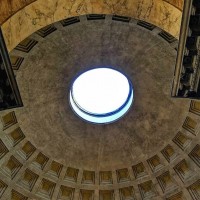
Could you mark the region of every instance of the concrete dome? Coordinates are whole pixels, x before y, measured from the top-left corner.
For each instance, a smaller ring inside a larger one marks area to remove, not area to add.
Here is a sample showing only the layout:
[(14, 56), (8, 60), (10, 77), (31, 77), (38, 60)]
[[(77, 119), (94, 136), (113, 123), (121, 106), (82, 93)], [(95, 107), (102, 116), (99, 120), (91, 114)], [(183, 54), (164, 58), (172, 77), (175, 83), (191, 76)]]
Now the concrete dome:
[[(114, 13), (105, 8), (107, 4), (102, 1), (98, 2), (102, 10), (95, 10), (97, 5), (86, 2), (82, 4), (74, 1), (73, 6), (80, 9), (76, 16), (68, 12), (68, 18), (64, 19), (65, 15), (61, 12), (59, 16), (46, 20), (51, 14), (52, 9), (57, 10), (69, 6), (66, 1), (53, 3), (49, 0), (45, 8), (44, 1), (39, 0), (29, 5), (23, 5), (20, 11), (17, 7), (15, 15), (2, 18), (2, 22), (9, 17), (1, 26), (3, 31), (24, 106), (16, 109), (1, 112), (1, 131), (0, 146), (1, 152), (0, 169), (1, 199), (52, 199), (113, 200), (140, 199), (197, 200), (199, 196), (199, 154), (200, 150), (199, 139), (200, 103), (197, 101), (171, 98), (170, 93), (177, 51), (177, 32), (168, 24), (173, 23), (176, 30), (181, 27), (177, 21), (162, 23), (159, 17), (151, 16), (144, 22), (144, 14), (147, 8), (149, 15), (156, 14), (158, 4), (162, 10), (164, 6), (174, 14), (167, 19), (173, 18), (181, 13), (181, 1), (157, 1), (150, 3), (138, 1), (137, 8), (130, 4), (132, 0), (125, 2), (113, 2)], [(113, 124), (102, 125), (88, 124), (76, 116), (71, 109), (68, 100), (68, 92), (74, 76), (81, 71), (95, 66), (112, 66), (128, 75), (134, 86), (134, 104), (126, 116)], [(19, 28), (18, 24), (22, 15), (27, 17)], [(141, 15), (130, 14), (130, 10), (137, 10)], [(24, 30), (19, 33), (14, 32), (18, 29)], [(34, 23), (28, 27), (30, 19)], [(17, 21), (16, 26), (10, 25)], [(196, 191), (196, 196), (190, 195)], [(34, 17), (36, 12), (39, 17)], [(81, 10), (85, 6), (85, 10)], [(12, 34), (16, 33), (16, 37)]]

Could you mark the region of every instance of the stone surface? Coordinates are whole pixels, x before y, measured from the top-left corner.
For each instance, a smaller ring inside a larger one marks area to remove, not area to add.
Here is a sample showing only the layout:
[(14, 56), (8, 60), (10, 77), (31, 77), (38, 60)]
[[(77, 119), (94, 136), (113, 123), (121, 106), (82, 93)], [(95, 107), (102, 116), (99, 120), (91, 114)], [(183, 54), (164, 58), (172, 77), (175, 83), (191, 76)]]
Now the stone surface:
[[(24, 107), (16, 110), (16, 114), (19, 125), (29, 140), (46, 155), (59, 162), (65, 165), (90, 170), (107, 170), (118, 169), (136, 164), (154, 155), (167, 145), (170, 140), (175, 136), (182, 125), (188, 112), (189, 104), (189, 100), (175, 99), (170, 97), (171, 86), (175, 64), (176, 52), (170, 45), (159, 36), (147, 30), (132, 23), (128, 24), (120, 22), (110, 21), (89, 21), (81, 20), (82, 22), (57, 30), (38, 43), (26, 57), (20, 68), (16, 73), (17, 80), (24, 105)], [(74, 114), (69, 105), (68, 96), (70, 85), (76, 74), (89, 68), (99, 66), (111, 66), (122, 71), (128, 75), (133, 84), (134, 88), (135, 97), (133, 105), (127, 115), (117, 122), (107, 125), (94, 125), (83, 121)]]
[[(13, 15), (17, 12), (25, 7), (30, 4), (38, 0), (16, 0), (12, 1), (8, 0), (1, 0), (1, 5), (0, 9), (1, 13), (0, 18), (0, 24), (2, 24), (7, 20)], [(166, 2), (167, 2), (181, 10), (182, 10), (183, 6), (183, 0), (162, 0)]]
[(26, 6), (35, 1), (37, 0), (1, 0), (0, 9), (0, 24), (2, 24), (14, 14), (19, 11), (19, 10), (24, 8)]
[(52, 23), (61, 20), (65, 18), (71, 17), (79, 15), (90, 14), (94, 13), (95, 14), (101, 13), (108, 14), (114, 14), (128, 16), (149, 22), (163, 29), (168, 32), (175, 37), (178, 38), (180, 29), (181, 21), (181, 17), (182, 13), (180, 9), (174, 6), (173, 5), (180, 1), (170, 1), (171, 3), (161, 0), (118, 0), (111, 0), (107, 1), (101, 0), (86, 1), (78, 0), (38, 0), (25, 7), (9, 18), (6, 22), (2, 24), (2, 29), (9, 52), (19, 43), (27, 37), (39, 29)]
[(183, 9), (184, 1), (185, 0), (163, 0), (165, 1), (176, 7), (181, 10)]

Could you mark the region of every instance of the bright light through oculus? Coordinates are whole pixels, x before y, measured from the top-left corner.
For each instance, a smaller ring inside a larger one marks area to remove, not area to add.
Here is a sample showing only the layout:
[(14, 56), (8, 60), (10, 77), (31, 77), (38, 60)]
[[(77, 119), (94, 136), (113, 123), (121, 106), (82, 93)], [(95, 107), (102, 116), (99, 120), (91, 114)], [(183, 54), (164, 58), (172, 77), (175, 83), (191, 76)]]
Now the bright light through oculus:
[(70, 102), (73, 109), (80, 117), (88, 121), (96, 123), (109, 123), (115, 121), (121, 117), (127, 112), (130, 107), (132, 103), (133, 97), (133, 91), (132, 86), (130, 82), (126, 76), (118, 71), (110, 68), (96, 68), (87, 71), (83, 73), (77, 77), (72, 85), (70, 92)]

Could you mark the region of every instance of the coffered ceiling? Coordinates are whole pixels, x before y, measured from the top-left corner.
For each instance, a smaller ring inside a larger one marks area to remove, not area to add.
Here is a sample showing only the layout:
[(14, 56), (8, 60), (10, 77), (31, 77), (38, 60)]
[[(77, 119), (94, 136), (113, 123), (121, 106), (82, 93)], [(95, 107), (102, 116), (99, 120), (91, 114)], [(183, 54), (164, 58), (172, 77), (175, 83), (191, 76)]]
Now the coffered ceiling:
[[(56, 1), (50, 0), (22, 1), (2, 1), (4, 12), (0, 16), (1, 25), (22, 99), (24, 107), (0, 112), (0, 198), (18, 200), (30, 199), (111, 200), (162, 200), (199, 200), (200, 194), (200, 149), (199, 142), (200, 102), (195, 100), (171, 98), (170, 93), (176, 59), (183, 1), (173, 0), (162, 0), (93, 1), (64, 0)], [(95, 66), (111, 66), (122, 71), (127, 74), (134, 86), (134, 103), (127, 115), (117, 122), (109, 125), (97, 125), (86, 123), (76, 116), (71, 109), (68, 102), (68, 94), (72, 80), (79, 72)]]

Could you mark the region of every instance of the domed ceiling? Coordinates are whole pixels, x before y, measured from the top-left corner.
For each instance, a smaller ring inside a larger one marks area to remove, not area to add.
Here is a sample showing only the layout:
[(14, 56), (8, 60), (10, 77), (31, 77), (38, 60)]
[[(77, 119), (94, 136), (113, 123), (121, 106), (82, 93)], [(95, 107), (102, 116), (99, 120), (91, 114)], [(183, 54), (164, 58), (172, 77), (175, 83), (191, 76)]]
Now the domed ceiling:
[[(171, 80), (173, 73), (173, 67), (168, 66), (175, 66), (176, 50), (173, 48), (160, 37), (147, 30), (132, 23), (126, 23), (113, 21), (108, 19), (96, 21), (87, 21), (84, 16), (79, 23), (58, 30), (48, 36), (37, 44), (34, 49), (30, 52), (16, 74), (18, 83), (23, 101), (25, 107), (16, 111), (17, 118), (22, 129), (34, 144), (43, 151), (65, 164), (69, 164), (75, 167), (83, 167), (90, 169), (101, 169), (106, 170), (118, 167), (123, 167), (137, 162), (143, 158), (147, 158), (163, 147), (176, 133), (182, 125), (189, 106), (188, 101), (170, 98)], [(74, 114), (69, 104), (69, 91), (71, 83), (75, 76), (80, 72), (89, 68), (100, 66), (110, 66), (122, 71), (129, 76), (134, 86), (134, 102), (129, 113), (122, 119), (115, 123), (107, 125), (92, 125), (81, 120)], [(176, 120), (170, 116), (175, 116)]]
[[(198, 200), (200, 196), (200, 188), (199, 169), (200, 163), (199, 128), (200, 102), (175, 98), (170, 96), (178, 43), (177, 38), (180, 19), (164, 23), (157, 21), (155, 16), (149, 17), (149, 24), (141, 17), (133, 18), (131, 1), (119, 2), (117, 3), (124, 6), (115, 13), (103, 12), (103, 9), (96, 13), (108, 13), (106, 14), (91, 14), (87, 9), (88, 15), (72, 14), (66, 20), (64, 14), (50, 21), (45, 21), (47, 11), (53, 3), (49, 0), (45, 10), (42, 1), (38, 0), (22, 9), (5, 22), (2, 27), (24, 106), (16, 109), (1, 112), (0, 153), (0, 183), (1, 187), (0, 192), (1, 199), (71, 199), (94, 200), (98, 199), (107, 200), (147, 199), (190, 200)], [(71, 84), (77, 74), (93, 67), (112, 67), (127, 74), (134, 86), (134, 102), (128, 113), (120, 120), (111, 124), (99, 125), (87, 123), (75, 115), (69, 104), (69, 92)], [(152, 8), (146, 5), (147, 1), (138, 1), (136, 11), (143, 13), (145, 8), (150, 8), (149, 13), (156, 13), (156, 5), (164, 10), (161, 4), (174, 13), (169, 19), (173, 18), (181, 13), (182, 1), (159, 1), (151, 1)], [(17, 29), (11, 23), (20, 21), (19, 16), (26, 15), (29, 19), (33, 19), (33, 10), (37, 7), (42, 8), (40, 14), (41, 19), (29, 27), (27, 19), (22, 19), (21, 30), (27, 30), (13, 35)], [(63, 8), (62, 3), (58, 1), (53, 11), (59, 12), (56, 8)], [(99, 1), (98, 5), (105, 7), (106, 1)], [(73, 2), (75, 6), (82, 4)], [(127, 13), (123, 11), (125, 6)], [(123, 13), (123, 17), (117, 15)], [(2, 20), (6, 19), (6, 13)], [(10, 34), (7, 30), (12, 30)], [(26, 5), (22, 3), (22, 7)]]

